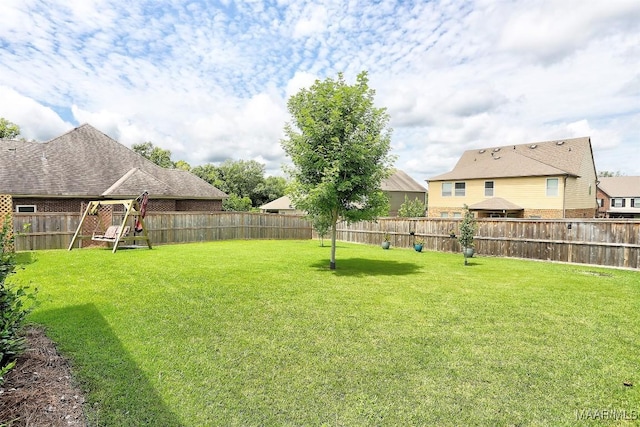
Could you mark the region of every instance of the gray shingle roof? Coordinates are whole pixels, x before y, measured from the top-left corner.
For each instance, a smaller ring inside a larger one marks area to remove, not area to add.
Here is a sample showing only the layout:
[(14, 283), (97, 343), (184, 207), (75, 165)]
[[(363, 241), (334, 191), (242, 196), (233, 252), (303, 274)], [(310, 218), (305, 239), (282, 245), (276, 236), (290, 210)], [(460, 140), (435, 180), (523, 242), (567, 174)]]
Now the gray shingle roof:
[(640, 176), (621, 176), (619, 177), (600, 177), (598, 187), (610, 197), (640, 197)]
[(580, 176), (581, 167), (586, 158), (592, 158), (590, 137), (577, 138), (557, 140), (470, 150), (465, 151), (452, 171), (430, 178), (429, 181), (514, 177), (535, 176), (552, 176), (557, 175)]
[(396, 169), (392, 175), (388, 178), (382, 181), (381, 186), (381, 191), (417, 192), (421, 192), (426, 193), (427, 189), (417, 182), (403, 171)]
[(188, 171), (162, 168), (89, 125), (84, 124), (45, 143), (0, 140), (0, 194), (8, 194), (24, 196), (98, 197), (103, 196), (114, 198), (135, 197), (147, 190), (153, 198), (198, 199), (222, 199), (228, 195)]

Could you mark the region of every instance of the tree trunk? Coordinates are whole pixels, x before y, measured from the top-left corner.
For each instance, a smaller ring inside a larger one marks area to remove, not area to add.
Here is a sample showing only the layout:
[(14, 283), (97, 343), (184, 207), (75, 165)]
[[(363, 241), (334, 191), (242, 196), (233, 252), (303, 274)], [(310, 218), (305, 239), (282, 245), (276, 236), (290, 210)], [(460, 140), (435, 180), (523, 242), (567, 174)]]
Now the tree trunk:
[(334, 221), (332, 225), (331, 234), (331, 251), (330, 268), (331, 270), (335, 270), (336, 266), (335, 260), (336, 244), (336, 236), (337, 232), (336, 227), (337, 221)]

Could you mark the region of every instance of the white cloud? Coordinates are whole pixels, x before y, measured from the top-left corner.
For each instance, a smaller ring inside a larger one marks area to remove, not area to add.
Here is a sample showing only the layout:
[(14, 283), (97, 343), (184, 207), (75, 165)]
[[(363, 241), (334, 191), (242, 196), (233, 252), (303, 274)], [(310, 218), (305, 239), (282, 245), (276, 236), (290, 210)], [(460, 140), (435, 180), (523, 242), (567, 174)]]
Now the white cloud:
[(196, 0), (187, 3), (159, 0), (150, 9), (141, 3), (97, 0), (44, 3), (38, 0), (4, 0), (0, 4), (0, 90), (0, 115), (20, 125), (26, 138), (49, 139), (86, 121), (127, 145), (149, 140), (194, 165), (231, 158), (260, 159), (273, 174), (286, 159), (278, 143), (287, 120), (286, 99), (316, 81), (342, 72), (350, 83), (361, 70), (369, 70), (370, 86), (376, 90), (376, 104), (387, 107), (394, 130), (392, 142), (399, 166), (419, 181), (451, 169), (464, 149), (507, 143), (521, 143), (559, 137), (592, 136), (594, 155), (632, 175), (640, 172), (630, 147), (638, 144), (640, 97), (637, 59), (640, 54), (640, 3), (635, 0), (604, 2), (529, 0), (467, 2), (462, 0), (355, 2), (289, 0), (210, 3)]
[(0, 85), (0, 116), (20, 126), (21, 132), (20, 136), (29, 140), (33, 139), (41, 141), (50, 139), (69, 130), (74, 126), (62, 120), (55, 111), (48, 107), (44, 106), (30, 98), (22, 95), (10, 88)]
[(622, 28), (637, 24), (640, 14), (639, 4), (634, 0), (617, 0), (612, 2), (571, 0), (561, 1), (544, 0), (534, 4), (522, 3), (512, 11), (501, 35), (500, 47), (526, 55), (532, 55), (545, 62), (561, 59), (585, 47), (593, 38), (612, 37)]
[(301, 15), (295, 25), (293, 33), (294, 38), (298, 38), (308, 36), (312, 34), (324, 31), (326, 26), (327, 13), (325, 7), (321, 5), (312, 4), (307, 4)]
[(314, 83), (317, 79), (317, 77), (310, 73), (306, 72), (296, 71), (294, 75), (287, 83), (285, 92), (287, 99), (292, 96), (299, 92), (302, 88), (310, 88)]

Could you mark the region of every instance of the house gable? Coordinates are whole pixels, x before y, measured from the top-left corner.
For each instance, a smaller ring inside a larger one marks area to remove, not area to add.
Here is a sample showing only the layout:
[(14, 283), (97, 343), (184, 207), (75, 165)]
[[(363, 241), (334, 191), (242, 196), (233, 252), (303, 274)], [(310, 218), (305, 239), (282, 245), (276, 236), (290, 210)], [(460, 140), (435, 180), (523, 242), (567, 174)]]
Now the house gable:
[[(429, 208), (429, 216), (437, 216), (461, 212), (464, 204), (471, 205), (480, 203), (492, 197), (501, 197), (513, 205), (524, 207), (518, 216), (531, 217), (592, 217), (595, 212), (595, 168), (589, 137), (577, 138), (486, 148), (465, 151), (452, 171), (434, 177), (429, 180), (430, 193)], [(443, 196), (442, 188), (443, 182), (447, 191)], [(552, 189), (557, 185), (557, 191)]]
[(134, 197), (147, 190), (156, 198), (223, 200), (226, 194), (189, 172), (162, 168), (89, 125), (85, 124), (47, 142), (42, 143), (15, 141), (2, 141), (0, 153), (0, 193), (4, 193), (22, 196), (82, 197), (95, 198), (102, 196)]
[(598, 211), (600, 216), (607, 217), (640, 218), (640, 176), (622, 176), (618, 177), (600, 177), (598, 184), (598, 193), (597, 197), (600, 202), (598, 206)]

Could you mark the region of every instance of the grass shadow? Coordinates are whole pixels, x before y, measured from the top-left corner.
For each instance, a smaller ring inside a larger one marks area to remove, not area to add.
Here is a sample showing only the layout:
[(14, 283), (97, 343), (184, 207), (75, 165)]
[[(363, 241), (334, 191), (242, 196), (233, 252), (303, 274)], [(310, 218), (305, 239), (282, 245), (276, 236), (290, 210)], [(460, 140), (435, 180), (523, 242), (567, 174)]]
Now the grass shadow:
[(180, 420), (163, 403), (162, 398), (146, 378), (145, 373), (138, 368), (108, 324), (93, 304), (86, 304), (41, 312), (33, 315), (33, 321), (45, 325), (50, 336), (57, 342), (62, 353), (71, 360), (75, 379), (78, 381), (86, 395), (85, 412), (90, 425), (111, 426), (130, 425), (181, 426)]
[(30, 252), (16, 252), (15, 257), (16, 265), (18, 266), (22, 266), (31, 264), (35, 262), (36, 262), (37, 258), (34, 252), (28, 251)]
[(478, 262), (475, 261), (470, 258), (465, 265), (463, 260), (463, 265), (467, 267), (471, 267), (475, 266), (482, 265), (482, 263)]
[(418, 263), (402, 262), (387, 260), (381, 260), (358, 258), (336, 259), (336, 270), (329, 270), (329, 260), (318, 261), (310, 266), (319, 270), (325, 270), (334, 272), (337, 276), (389, 276), (408, 275), (416, 273), (421, 267)]

